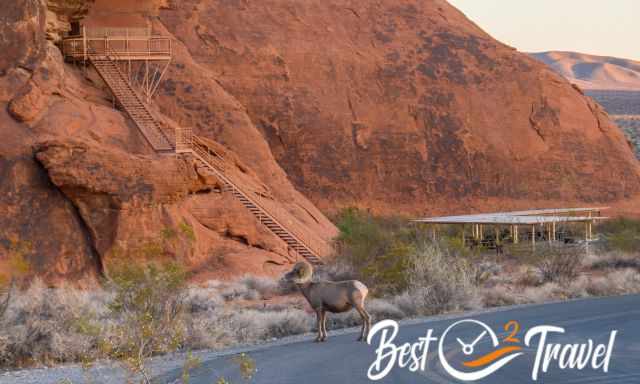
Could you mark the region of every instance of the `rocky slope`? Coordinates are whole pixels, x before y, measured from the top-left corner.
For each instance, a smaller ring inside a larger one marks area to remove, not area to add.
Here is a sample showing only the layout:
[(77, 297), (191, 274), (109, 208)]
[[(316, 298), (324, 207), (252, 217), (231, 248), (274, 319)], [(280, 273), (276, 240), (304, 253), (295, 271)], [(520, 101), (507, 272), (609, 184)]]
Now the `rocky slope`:
[(548, 65), (571, 82), (586, 90), (615, 90), (640, 91), (640, 62), (621, 58), (591, 55), (573, 52), (564, 52), (550, 51), (552, 52), (531, 53), (532, 56)]
[(583, 89), (586, 95), (592, 98), (604, 108), (614, 123), (624, 131), (630, 142), (634, 145), (636, 155), (640, 160), (640, 62), (619, 58), (591, 55), (572, 52), (553, 52), (534, 53), (530, 55), (545, 63), (569, 81)]
[[(112, 108), (109, 94), (90, 71), (85, 75), (79, 68), (64, 63), (59, 50), (53, 43), (62, 32), (50, 18), (60, 20), (63, 16), (54, 12), (64, 8), (63, 0), (48, 10), (38, 0), (15, 2), (15, 7), (3, 11), (0, 26), (11, 37), (0, 46), (6, 53), (0, 72), (0, 129), (4, 139), (0, 144), (0, 172), (2, 176), (0, 202), (0, 272), (6, 269), (11, 255), (23, 254), (34, 272), (53, 284), (66, 279), (89, 285), (116, 260), (172, 259), (182, 263), (196, 274), (196, 279), (228, 277), (246, 273), (276, 273), (295, 258), (284, 243), (265, 228), (234, 198), (220, 191), (220, 182), (202, 173), (187, 159), (154, 154), (137, 130), (121, 112)], [(205, 74), (196, 80), (207, 90), (208, 106), (227, 118), (217, 126), (256, 142), (251, 147), (252, 155), (241, 160), (230, 150), (212, 142), (226, 157), (230, 167), (264, 191), (264, 195), (274, 195), (281, 209), (328, 242), (335, 234), (336, 228), (293, 187), (277, 164), (241, 105), (218, 85), (212, 76)], [(198, 74), (197, 64), (191, 63), (188, 71)], [(145, 21), (149, 15), (136, 13), (134, 18)]]
[(0, 11), (1, 48), (6, 54), (0, 58), (0, 165), (0, 225), (0, 261), (11, 253), (24, 252), (37, 273), (53, 282), (71, 278), (90, 281), (118, 258), (166, 257), (182, 262), (202, 278), (252, 272), (273, 272), (291, 259), (283, 242), (266, 231), (237, 202), (220, 192), (217, 181), (200, 174), (188, 160), (155, 155), (123, 114), (111, 107), (109, 95), (96, 78), (63, 61), (55, 43), (68, 21), (82, 18), (96, 26), (151, 24), (155, 32), (174, 37), (174, 58), (156, 100), (161, 111), (178, 124), (188, 125), (225, 148), (234, 167), (263, 188), (291, 215), (328, 241), (337, 231), (316, 206), (328, 213), (351, 204), (381, 212), (428, 213), (590, 203), (615, 204), (631, 201), (640, 191), (640, 168), (625, 140), (600, 107), (542, 64), (492, 39), (445, 1), (267, 0), (258, 2), (201, 0), (127, 1), (57, 1), (17, 0)]
[[(239, 1), (186, 0), (170, 2), (161, 10), (159, 24), (166, 28), (204, 72), (210, 74), (247, 109), (248, 116), (265, 138), (277, 160), (297, 187), (326, 212), (351, 205), (388, 213), (403, 212), (413, 214), (592, 203), (612, 204), (640, 193), (640, 170), (627, 141), (599, 106), (542, 63), (492, 39), (445, 1), (353, 1), (337, 0), (300, 2), (295, 0)], [(193, 80), (187, 67), (173, 71), (171, 87), (165, 87), (161, 105), (204, 131), (212, 132), (202, 122), (211, 121), (206, 89)], [(234, 132), (214, 132), (235, 149)], [(237, 149), (242, 156), (251, 153)]]

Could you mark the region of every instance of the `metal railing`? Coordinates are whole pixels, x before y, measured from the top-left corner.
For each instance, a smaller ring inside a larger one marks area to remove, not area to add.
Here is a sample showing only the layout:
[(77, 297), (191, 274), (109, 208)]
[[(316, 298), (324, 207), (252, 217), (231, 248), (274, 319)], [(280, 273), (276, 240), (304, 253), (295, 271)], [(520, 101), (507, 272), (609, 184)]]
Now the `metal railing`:
[(117, 52), (118, 56), (124, 59), (134, 57), (143, 57), (147, 58), (162, 57), (170, 57), (172, 53), (171, 39), (167, 37), (136, 33), (130, 34), (130, 29), (125, 28), (121, 29), (112, 29), (120, 32), (116, 33), (102, 33), (84, 29), (81, 35), (73, 36), (69, 36), (63, 39), (62, 45), (64, 56), (73, 58), (86, 60), (90, 51), (92, 55), (105, 55), (109, 52)]
[(176, 143), (175, 147), (177, 153), (187, 153), (192, 151), (193, 145), (193, 136), (191, 128), (180, 128), (175, 130)]
[(234, 190), (241, 196), (248, 200), (262, 212), (254, 213), (262, 225), (270, 219), (293, 237), (302, 247), (294, 250), (300, 255), (301, 248), (306, 248), (312, 253), (321, 257), (325, 257), (333, 254), (333, 247), (304, 228), (305, 226), (301, 223), (286, 210), (273, 200), (262, 195), (236, 177), (231, 176), (228, 166), (223, 157), (197, 136), (193, 135), (191, 129), (180, 128), (176, 130), (176, 152), (184, 153), (191, 152), (211, 168), (222, 181)]
[(152, 35), (151, 27), (127, 27), (123, 28), (117, 27), (92, 27), (88, 28), (84, 27), (84, 32), (87, 37), (109, 37), (118, 36), (120, 37), (125, 36), (129, 36), (133, 37), (135, 36), (142, 37), (140, 36), (148, 37)]
[[(133, 86), (118, 66), (117, 52), (107, 50), (104, 59), (108, 61), (117, 74), (117, 78), (114, 79), (107, 75), (103, 74), (99, 64), (94, 63), (98, 72), (108, 86), (111, 88), (110, 81), (120, 81), (124, 84), (126, 88), (135, 99), (137, 104), (144, 109), (149, 116), (154, 119), (152, 128), (146, 124), (139, 121), (139, 119), (130, 112), (130, 105), (124, 100), (118, 100), (130, 117), (154, 149), (167, 150), (172, 149), (173, 140), (161, 128), (156, 117), (149, 106), (143, 102), (142, 98), (135, 90)], [(97, 56), (90, 48), (88, 54), (92, 57)], [(166, 142), (166, 148), (159, 147)], [(112, 89), (113, 94), (117, 97), (114, 89)]]

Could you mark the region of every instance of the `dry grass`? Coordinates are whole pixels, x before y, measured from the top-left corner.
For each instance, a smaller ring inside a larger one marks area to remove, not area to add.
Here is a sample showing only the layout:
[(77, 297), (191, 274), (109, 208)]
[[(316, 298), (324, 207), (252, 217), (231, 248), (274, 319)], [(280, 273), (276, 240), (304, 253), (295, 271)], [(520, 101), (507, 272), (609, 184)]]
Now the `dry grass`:
[(410, 312), (411, 315), (429, 315), (469, 308), (473, 298), (474, 289), (479, 279), (478, 268), (474, 267), (467, 261), (449, 253), (435, 244), (423, 243), (409, 258), (408, 278), (409, 286), (405, 296), (410, 296), (413, 302), (413, 308), (404, 306), (406, 312)]
[(584, 250), (580, 248), (566, 247), (548, 249), (547, 251), (540, 255), (540, 260), (537, 265), (539, 271), (543, 282), (564, 282), (575, 278), (579, 275), (584, 255)]
[(593, 270), (622, 269), (632, 268), (635, 269), (640, 270), (640, 253), (628, 253), (616, 250), (615, 251), (591, 253), (584, 258), (583, 263), (583, 267)]
[(37, 279), (31, 285), (29, 289), (14, 295), (14, 300), (10, 303), (0, 328), (0, 364), (4, 366), (22, 366), (36, 363), (49, 364), (60, 362), (81, 360), (85, 352), (94, 348), (90, 337), (84, 335), (74, 326), (79, 319), (95, 317), (107, 323), (111, 320), (104, 317), (107, 310), (107, 303), (110, 298), (105, 291), (99, 290), (89, 292), (65, 287), (54, 289), (48, 288)]
[[(562, 272), (555, 275), (575, 277), (546, 279), (538, 263), (510, 265), (486, 261), (476, 264), (457, 254), (450, 254), (435, 244), (422, 244), (408, 257), (407, 288), (399, 293), (371, 296), (366, 304), (375, 321), (388, 318), (399, 319), (476, 308), (551, 301), (585, 297), (640, 293), (640, 272), (637, 267), (638, 256), (616, 252), (592, 254), (580, 260), (579, 268), (572, 263), (570, 274)], [(104, 333), (101, 338), (110, 338), (109, 330), (121, 329), (122, 319), (108, 309), (115, 295), (104, 289), (84, 291), (68, 287), (50, 288), (35, 280), (29, 288), (14, 295), (0, 324), (0, 365), (8, 367), (81, 361), (98, 349), (94, 333), (97, 328)], [(310, 332), (315, 329), (315, 318), (299, 293), (290, 295), (291, 288), (273, 279), (245, 276), (234, 282), (211, 281), (206, 286), (188, 286), (181, 298), (185, 314), (180, 317), (181, 349), (190, 350), (209, 348), (217, 349), (240, 344), (253, 344), (295, 334)], [(333, 329), (360, 325), (360, 319), (355, 311), (328, 317), (328, 328)], [(320, 273), (328, 278), (353, 278), (351, 266), (326, 266)]]

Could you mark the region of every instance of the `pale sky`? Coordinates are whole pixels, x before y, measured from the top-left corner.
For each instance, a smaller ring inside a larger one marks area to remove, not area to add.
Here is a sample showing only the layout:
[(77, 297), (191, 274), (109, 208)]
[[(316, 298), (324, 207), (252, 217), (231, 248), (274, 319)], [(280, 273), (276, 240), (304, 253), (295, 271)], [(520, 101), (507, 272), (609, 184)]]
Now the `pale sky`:
[(530, 52), (537, 52), (555, 50), (570, 51), (640, 60), (640, 0), (448, 0), (484, 30), (497, 39), (521, 51)]

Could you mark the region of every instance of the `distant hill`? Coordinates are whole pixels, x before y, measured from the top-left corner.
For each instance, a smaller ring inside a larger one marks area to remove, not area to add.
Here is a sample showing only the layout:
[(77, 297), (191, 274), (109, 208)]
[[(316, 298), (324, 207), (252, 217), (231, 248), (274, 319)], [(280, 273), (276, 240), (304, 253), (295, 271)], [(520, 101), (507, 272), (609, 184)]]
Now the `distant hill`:
[(547, 64), (559, 73), (577, 85), (586, 90), (635, 90), (640, 91), (640, 62), (631, 60), (612, 57), (600, 56), (571, 52), (564, 52), (553, 51), (549, 52), (535, 53), (530, 54), (535, 58)]

